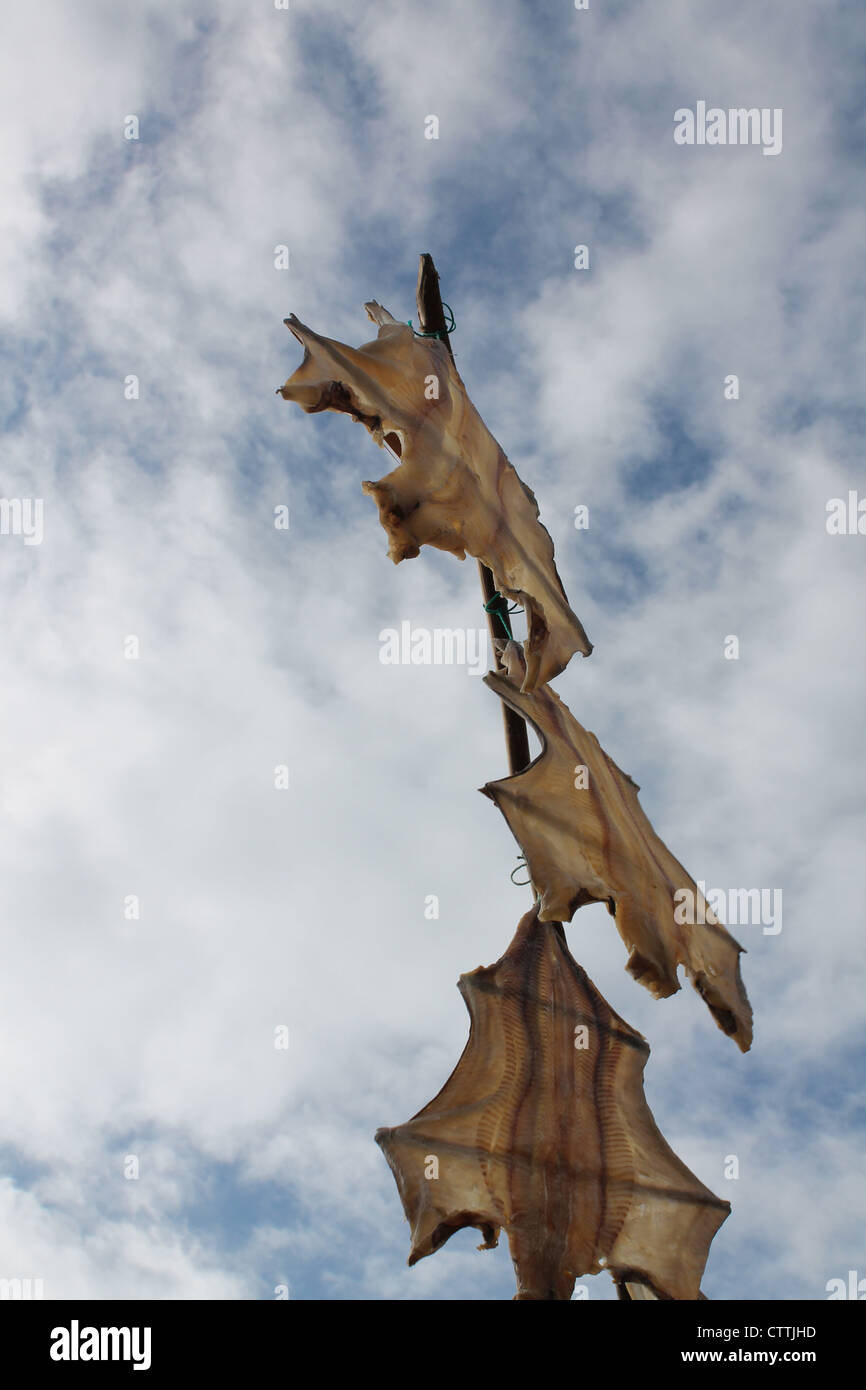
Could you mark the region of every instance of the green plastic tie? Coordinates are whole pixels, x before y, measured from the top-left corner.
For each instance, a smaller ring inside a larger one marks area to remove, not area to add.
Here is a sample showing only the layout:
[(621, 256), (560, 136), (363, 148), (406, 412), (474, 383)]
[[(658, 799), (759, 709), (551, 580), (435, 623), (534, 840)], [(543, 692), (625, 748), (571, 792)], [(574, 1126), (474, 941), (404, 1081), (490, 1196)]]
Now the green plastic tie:
[[(428, 332), (412, 329), (416, 336), (430, 338), (436, 338), (441, 339), (455, 330), (455, 321), (453, 313), (449, 305), (443, 302), (442, 306), (444, 311), (447, 311), (447, 316), (451, 323), (446, 322), (446, 326), (445, 330), (439, 330)], [(409, 327), (413, 327), (411, 318), (407, 323)]]
[(512, 883), (519, 887), (531, 886), (531, 877), (525, 881), (519, 882), (514, 878), (514, 874), (518, 872), (522, 869), (529, 869), (524, 855), (518, 855), (518, 863), (512, 871), (510, 876)]
[[(499, 605), (503, 602), (508, 603), (500, 592), (496, 591), (490, 600), (483, 605), (485, 613), (494, 612), (500, 619), (508, 639), (513, 641), (513, 633), (504, 613)], [(515, 604), (510, 608), (506, 607), (506, 613), (511, 614), (525, 611), (519, 605)]]

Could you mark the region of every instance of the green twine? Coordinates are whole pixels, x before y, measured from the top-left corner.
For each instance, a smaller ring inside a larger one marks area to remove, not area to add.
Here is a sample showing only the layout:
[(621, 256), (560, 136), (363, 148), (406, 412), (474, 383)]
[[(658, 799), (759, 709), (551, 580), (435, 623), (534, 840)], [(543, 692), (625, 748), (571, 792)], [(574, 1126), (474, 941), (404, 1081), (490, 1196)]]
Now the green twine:
[(529, 869), (524, 855), (518, 855), (518, 863), (512, 871), (510, 876), (512, 883), (519, 887), (531, 886), (531, 877), (525, 881), (519, 882), (513, 876), (522, 869)]
[[(496, 591), (490, 600), (483, 605), (485, 613), (493, 613), (499, 617), (508, 639), (513, 641), (513, 633), (500, 604), (508, 602), (500, 592)], [(506, 608), (506, 613), (510, 614), (525, 611), (515, 604), (510, 608)]]
[[(425, 332), (412, 329), (416, 336), (441, 339), (455, 330), (455, 321), (453, 313), (449, 305), (444, 302), (442, 303), (443, 311), (446, 311), (450, 323), (446, 322), (446, 326), (445, 330), (438, 330), (430, 332)], [(412, 319), (406, 322), (412, 327)]]

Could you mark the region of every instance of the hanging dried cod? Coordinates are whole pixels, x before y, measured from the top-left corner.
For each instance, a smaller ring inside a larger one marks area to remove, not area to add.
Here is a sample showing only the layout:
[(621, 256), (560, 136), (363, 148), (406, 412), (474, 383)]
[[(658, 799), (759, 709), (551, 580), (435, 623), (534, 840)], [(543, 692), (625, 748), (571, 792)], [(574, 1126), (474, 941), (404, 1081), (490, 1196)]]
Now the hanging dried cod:
[(457, 1066), (439, 1095), (406, 1124), (375, 1134), (395, 1175), (411, 1233), (410, 1265), (440, 1248), (457, 1229), (474, 1226), (484, 1234), (483, 1249), (496, 1246), (500, 1228), (506, 1229), (517, 1280), (517, 1299), (570, 1299), (576, 1277), (609, 1269), (621, 1290), (646, 1291), (662, 1299), (697, 1299), (711, 1240), (731, 1210), (729, 1204), (715, 1197), (676, 1156), (657, 1129), (643, 1092), (643, 1071), (650, 1051), (645, 1040), (611, 1009), (569, 952), (561, 925), (539, 921), (537, 906), (524, 916), (506, 953), (497, 963), (462, 976), (458, 985), (471, 1016), (470, 1037)]
[[(540, 685), (531, 696), (520, 692), (525, 662), (519, 644), (510, 642), (501, 649), (506, 674), (487, 674), (485, 682), (502, 700), (531, 723), (542, 741), (543, 751), (526, 769), (511, 777), (486, 784), (481, 790), (498, 804), (525, 856), (532, 881), (541, 896), (541, 920), (570, 921), (577, 907), (596, 901), (607, 902), (630, 954), (626, 968), (659, 999), (680, 989), (676, 970), (681, 963), (721, 1028), (746, 1052), (752, 1040), (752, 1013), (740, 974), (739, 955), (743, 950), (706, 904), (695, 883), (655, 833), (638, 800), (638, 787), (606, 754), (593, 734), (586, 731), (552, 690)], [(579, 768), (587, 769), (587, 786), (575, 785), (583, 781)]]
[(587, 656), (593, 649), (581, 624), (569, 606), (555, 566), (552, 538), (539, 520), (535, 495), (522, 481), (481, 420), (444, 345), (435, 338), (421, 338), (374, 301), (364, 307), (379, 327), (378, 338), (356, 349), (312, 332), (293, 315), (284, 321), (306, 350), (303, 362), (278, 392), (310, 413), (326, 410), (344, 411), (365, 425), (380, 446), (386, 439), (400, 456), (400, 465), (377, 482), (363, 482), (363, 490), (375, 497), (394, 563), (416, 556), (425, 543), (464, 558), (467, 552), (491, 568), (499, 591), (525, 608), (528, 622), (527, 658), (523, 688), (527, 692), (559, 675), (576, 650)]

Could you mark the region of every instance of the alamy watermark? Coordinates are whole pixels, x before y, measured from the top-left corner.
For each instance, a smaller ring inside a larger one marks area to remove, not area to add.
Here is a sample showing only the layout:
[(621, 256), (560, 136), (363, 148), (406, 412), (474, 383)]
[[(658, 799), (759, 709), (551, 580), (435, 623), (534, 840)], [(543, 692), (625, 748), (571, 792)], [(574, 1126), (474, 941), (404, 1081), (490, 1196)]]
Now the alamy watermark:
[(44, 1278), (8, 1278), (2, 1277), (0, 1281), (0, 1301), (19, 1301), (40, 1300), (44, 1299)]
[(782, 151), (782, 108), (708, 108), (705, 100), (698, 100), (694, 111), (689, 108), (678, 108), (674, 114), (674, 142), (680, 145), (762, 145), (764, 156), (776, 156)]
[(830, 1279), (825, 1286), (825, 1290), (828, 1296), (828, 1301), (839, 1300), (846, 1300), (863, 1301), (866, 1297), (866, 1278), (860, 1278), (857, 1270), (849, 1270), (847, 1280), (838, 1277)]
[(43, 498), (0, 498), (0, 535), (8, 535), (23, 536), (25, 545), (38, 545), (42, 543), (43, 535)]
[(711, 889), (707, 891), (703, 881), (697, 881), (697, 903), (692, 888), (679, 888), (674, 893), (674, 919), (677, 924), (698, 925), (723, 923), (728, 926), (743, 925), (761, 925), (765, 935), (778, 935), (782, 929), (782, 889), (752, 888)]
[(866, 498), (861, 499), (855, 489), (850, 489), (847, 495), (847, 500), (840, 498), (829, 499), (826, 504), (826, 530), (829, 535), (866, 535)]
[(393, 627), (382, 630), (379, 635), (380, 648), (379, 659), (382, 664), (409, 665), (466, 665), (470, 675), (484, 675), (488, 667), (487, 631), (483, 629), (439, 629), (413, 628), (410, 621), (402, 620), (399, 631)]
[(151, 1365), (152, 1328), (145, 1326), (81, 1326), (78, 1319), (73, 1319), (69, 1327), (59, 1325), (51, 1330), (50, 1358), (55, 1361), (118, 1361), (131, 1362), (133, 1371), (148, 1370)]

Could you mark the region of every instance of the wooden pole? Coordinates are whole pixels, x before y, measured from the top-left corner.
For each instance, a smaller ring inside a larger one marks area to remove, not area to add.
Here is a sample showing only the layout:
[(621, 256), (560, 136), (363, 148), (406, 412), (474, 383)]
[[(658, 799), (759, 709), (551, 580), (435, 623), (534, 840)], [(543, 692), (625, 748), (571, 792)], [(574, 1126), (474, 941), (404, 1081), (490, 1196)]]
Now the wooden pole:
[[(416, 296), (419, 330), (428, 333), (436, 332), (445, 345), (453, 362), (454, 356), (447, 330), (439, 285), (439, 277), (431, 255), (424, 253), (420, 257)], [(501, 596), (494, 599), (496, 592), (492, 571), (479, 560), (478, 565), (491, 639), (512, 636), (507, 599)], [(522, 717), (502, 703), (502, 709), (509, 768), (512, 775), (524, 769), (530, 762), (528, 737), (526, 723)], [(494, 645), (493, 652), (497, 671), (503, 671), (504, 667)]]

